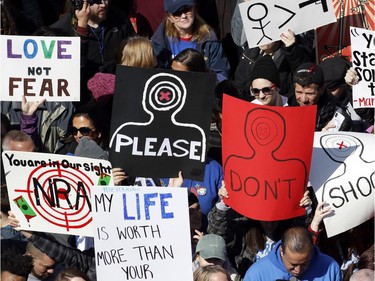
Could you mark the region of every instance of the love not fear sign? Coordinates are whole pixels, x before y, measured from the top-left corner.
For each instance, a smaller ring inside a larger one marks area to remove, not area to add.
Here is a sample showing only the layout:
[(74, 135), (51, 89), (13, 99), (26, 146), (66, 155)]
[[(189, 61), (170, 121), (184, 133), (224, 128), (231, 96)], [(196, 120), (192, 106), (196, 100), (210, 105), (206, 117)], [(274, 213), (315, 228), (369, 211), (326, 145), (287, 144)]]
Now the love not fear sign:
[(80, 38), (76, 37), (53, 37), (31, 36), (10, 36), (0, 35), (1, 48), (0, 65), (1, 65), (0, 78), (0, 95), (2, 101), (20, 101), (22, 95), (26, 96), (27, 100), (38, 100), (45, 98), (49, 101), (80, 101)]

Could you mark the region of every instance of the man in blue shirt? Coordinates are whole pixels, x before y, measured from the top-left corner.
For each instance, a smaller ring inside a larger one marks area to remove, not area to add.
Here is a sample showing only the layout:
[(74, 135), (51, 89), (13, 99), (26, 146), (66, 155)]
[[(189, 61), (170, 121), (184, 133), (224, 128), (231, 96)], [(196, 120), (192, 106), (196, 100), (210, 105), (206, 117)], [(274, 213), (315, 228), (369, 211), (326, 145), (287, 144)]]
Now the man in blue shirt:
[(333, 258), (321, 253), (317, 247), (313, 244), (311, 236), (307, 229), (300, 227), (292, 227), (285, 231), (281, 240), (276, 244), (271, 253), (251, 266), (246, 273), (244, 280), (247, 281), (274, 280), (311, 280), (338, 281), (342, 280), (341, 272), (337, 263)]

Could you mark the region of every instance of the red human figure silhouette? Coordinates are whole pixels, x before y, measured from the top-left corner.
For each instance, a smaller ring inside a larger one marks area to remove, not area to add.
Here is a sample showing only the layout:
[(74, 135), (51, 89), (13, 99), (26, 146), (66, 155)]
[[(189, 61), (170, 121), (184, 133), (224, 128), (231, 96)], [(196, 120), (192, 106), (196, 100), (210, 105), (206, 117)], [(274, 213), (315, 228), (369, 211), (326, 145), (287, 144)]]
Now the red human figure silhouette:
[(286, 124), (284, 118), (277, 112), (268, 108), (263, 107), (250, 110), (246, 116), (244, 131), (244, 135), (248, 144), (252, 151), (252, 155), (229, 155), (225, 162), (224, 167), (226, 185), (229, 195), (229, 199), (225, 202), (242, 215), (255, 219), (267, 221), (276, 220), (280, 220), (295, 217), (304, 213), (304, 209), (299, 206), (299, 202), (302, 197), (307, 185), (307, 179), (308, 175), (306, 165), (301, 159), (293, 158), (288, 158), (278, 155), (278, 150), (281, 147), (286, 136)]

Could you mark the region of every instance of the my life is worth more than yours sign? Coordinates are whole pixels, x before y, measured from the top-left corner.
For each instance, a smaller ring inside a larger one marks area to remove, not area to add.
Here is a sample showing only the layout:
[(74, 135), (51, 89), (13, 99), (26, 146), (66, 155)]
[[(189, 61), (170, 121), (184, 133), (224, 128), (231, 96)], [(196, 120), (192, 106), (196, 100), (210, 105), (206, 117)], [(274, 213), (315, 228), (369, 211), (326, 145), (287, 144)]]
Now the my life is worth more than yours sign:
[(327, 133), (315, 132), (314, 145), (310, 176), (310, 181), (314, 189), (319, 202), (324, 201), (333, 209), (334, 213), (324, 219), (324, 223), (328, 238), (334, 236), (352, 228), (366, 221), (374, 216), (375, 168), (375, 134), (344, 132)]
[(115, 187), (109, 186), (93, 190), (93, 220), (95, 231), (95, 244), (96, 268), (98, 280), (145, 280), (172, 281), (176, 280), (187, 281), (193, 281), (192, 275), (191, 246), (187, 192), (186, 188), (160, 187), (116, 186)]
[[(223, 137), (222, 141), (223, 153), (224, 178), (229, 197), (225, 203), (244, 216), (258, 220), (270, 221), (287, 219), (303, 215), (305, 211), (299, 204), (307, 187), (311, 157), (316, 114), (316, 107), (283, 107), (258, 105), (224, 95), (223, 106)], [(303, 123), (303, 135), (300, 131)]]
[(166, 178), (177, 177), (179, 171), (183, 171), (184, 178), (203, 181), (209, 128), (211, 119), (212, 105), (216, 78), (214, 74), (162, 70), (117, 66), (116, 81), (111, 122), (110, 159), (113, 167), (121, 167), (131, 176)]
[(290, 29), (296, 34), (302, 33), (323, 25), (336, 21), (335, 14), (331, 0), (323, 0), (319, 1), (311, 0), (251, 0), (239, 4), (241, 16), (249, 48), (250, 48), (280, 40), (280, 34)]
[(93, 236), (91, 192), (94, 186), (98, 186), (113, 185), (111, 165), (108, 161), (88, 158), (53, 154), (31, 152), (3, 151), (2, 158), (8, 193), (11, 209), (20, 221), (21, 229), (26, 230), (89, 236)]
[(359, 78), (359, 83), (353, 86), (353, 108), (375, 108), (375, 31), (363, 29), (361, 28), (351, 27), (350, 31), (352, 50), (352, 64)]
[(32, 36), (18, 36), (0, 35), (0, 48), (1, 52), (0, 59), (0, 100), (5, 101), (21, 101), (21, 95), (26, 96), (27, 100), (38, 100), (45, 98), (49, 101), (80, 101), (80, 37), (54, 37)]

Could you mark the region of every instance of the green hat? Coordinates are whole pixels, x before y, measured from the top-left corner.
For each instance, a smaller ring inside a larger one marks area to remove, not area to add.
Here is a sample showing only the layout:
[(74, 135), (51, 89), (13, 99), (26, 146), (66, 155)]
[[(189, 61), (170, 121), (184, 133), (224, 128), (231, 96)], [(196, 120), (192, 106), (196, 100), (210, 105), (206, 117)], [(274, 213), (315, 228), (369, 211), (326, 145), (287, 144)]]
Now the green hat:
[(196, 249), (196, 253), (200, 253), (198, 254), (204, 259), (218, 258), (219, 259), (223, 261), (226, 261), (227, 257), (226, 256), (226, 246), (225, 241), (221, 236), (213, 234), (207, 234), (202, 237), (198, 242)]

